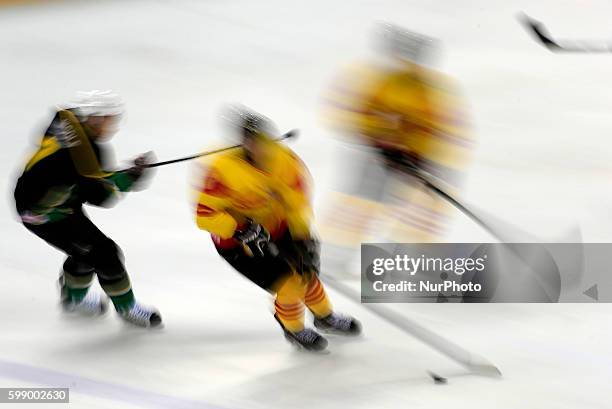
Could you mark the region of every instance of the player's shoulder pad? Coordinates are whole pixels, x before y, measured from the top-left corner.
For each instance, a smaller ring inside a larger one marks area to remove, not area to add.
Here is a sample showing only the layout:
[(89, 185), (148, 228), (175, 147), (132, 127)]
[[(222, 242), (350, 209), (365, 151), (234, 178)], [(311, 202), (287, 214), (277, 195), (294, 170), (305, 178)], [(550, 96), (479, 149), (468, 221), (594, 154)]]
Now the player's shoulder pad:
[(289, 185), (305, 192), (309, 192), (312, 184), (312, 177), (305, 163), (292, 149), (285, 145), (279, 143), (279, 148), (276, 163), (276, 171), (280, 173), (282, 179)]
[(241, 159), (242, 153), (240, 148), (234, 149), (224, 152), (212, 155), (211, 157), (207, 158), (207, 161), (202, 163), (202, 167), (207, 175), (215, 174), (220, 179), (227, 179), (236, 174), (236, 171), (244, 166), (243, 162)]
[(276, 143), (278, 147), (277, 150), (277, 156), (278, 160), (286, 163), (296, 168), (307, 170), (307, 168), (305, 164), (299, 156), (290, 148), (286, 145), (281, 143)]
[(66, 109), (58, 110), (56, 117), (53, 122), (53, 132), (54, 136), (63, 148), (68, 148), (80, 145), (86, 136), (80, 122), (74, 113)]

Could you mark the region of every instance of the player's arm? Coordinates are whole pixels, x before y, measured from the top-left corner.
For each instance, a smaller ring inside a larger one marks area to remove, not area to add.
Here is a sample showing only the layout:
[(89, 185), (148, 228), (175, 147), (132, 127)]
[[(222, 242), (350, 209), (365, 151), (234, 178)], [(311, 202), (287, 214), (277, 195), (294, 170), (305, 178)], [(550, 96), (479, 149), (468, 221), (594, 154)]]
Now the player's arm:
[(311, 176), (303, 162), (292, 153), (286, 167), (285, 171), (282, 172), (282, 180), (279, 192), (285, 207), (288, 227), (291, 236), (295, 239), (306, 239), (311, 238), (313, 234), (311, 230), (313, 215), (310, 193), (311, 189)]
[(319, 258), (320, 248), (318, 240), (312, 228), (313, 214), (310, 193), (312, 184), (310, 175), (304, 164), (295, 156), (291, 155), (292, 160), (291, 166), (284, 173), (284, 189), (282, 196), (286, 208), (288, 229), (293, 241), (293, 249), (287, 256), (291, 259), (297, 272), (301, 274), (319, 273)]
[(79, 177), (79, 185), (82, 196), (89, 203), (100, 206), (111, 205), (117, 197), (122, 187), (126, 187), (127, 178), (119, 174), (102, 170), (96, 152), (79, 121), (73, 113), (68, 110), (63, 110), (58, 112), (60, 124), (59, 130), (55, 136), (61, 147), (67, 150), (73, 165)]
[(144, 172), (144, 166), (150, 159), (149, 154), (142, 155), (137, 158), (133, 167), (125, 171), (109, 172), (102, 169), (95, 149), (75, 115), (66, 109), (58, 113), (61, 124), (61, 128), (56, 137), (61, 146), (68, 150), (74, 167), (80, 178), (80, 187), (82, 195), (88, 203), (99, 206), (111, 206), (120, 197), (120, 193), (132, 190), (135, 184), (142, 176)]
[(143, 173), (138, 169), (129, 169), (125, 171), (108, 172), (106, 177), (100, 178), (82, 178), (80, 185), (83, 196), (87, 203), (97, 206), (110, 207), (122, 196), (121, 193), (132, 191), (138, 180), (142, 177)]
[(132, 191), (139, 180), (143, 177), (144, 169), (142, 166), (136, 165), (131, 168), (123, 171), (109, 172), (104, 172), (104, 177), (81, 177), (80, 187), (82, 195), (86, 202), (93, 205), (107, 207), (111, 206), (122, 196), (121, 193)]
[(235, 234), (237, 226), (237, 221), (226, 209), (231, 208), (231, 192), (219, 171), (213, 167), (206, 175), (204, 185), (199, 195), (196, 211), (196, 223), (200, 229), (205, 230), (223, 239), (231, 238)]
[(68, 110), (63, 110), (58, 112), (60, 124), (55, 133), (55, 138), (61, 147), (68, 150), (75, 169), (80, 176), (94, 180), (103, 179), (111, 174), (103, 171), (100, 164), (94, 148), (81, 124), (74, 114)]
[(153, 152), (148, 152), (142, 154), (135, 158), (131, 167), (125, 170), (112, 172), (108, 172), (106, 177), (102, 178), (107, 182), (112, 184), (114, 192), (128, 192), (138, 190), (142, 190), (146, 184), (145, 180), (149, 180), (147, 176), (151, 170), (146, 166), (154, 162), (154, 156)]

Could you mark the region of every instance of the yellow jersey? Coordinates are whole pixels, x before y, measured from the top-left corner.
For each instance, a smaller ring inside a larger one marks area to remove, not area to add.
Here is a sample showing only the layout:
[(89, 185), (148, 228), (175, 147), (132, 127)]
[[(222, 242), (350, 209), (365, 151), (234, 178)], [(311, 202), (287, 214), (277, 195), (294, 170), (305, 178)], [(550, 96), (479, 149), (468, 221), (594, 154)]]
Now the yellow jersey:
[(294, 239), (309, 238), (311, 234), (312, 211), (309, 193), (311, 182), (310, 174), (301, 160), (287, 147), (277, 142), (269, 141), (266, 145), (266, 160), (262, 170), (247, 160), (245, 151), (241, 148), (216, 156), (206, 169), (198, 195), (198, 201), (196, 209), (196, 222), (199, 228), (210, 232), (217, 247), (226, 248), (235, 247), (239, 243), (232, 238), (236, 230), (247, 224), (249, 219), (263, 226), (271, 235), (273, 240), (280, 237), (288, 231)]
[(334, 86), (325, 96), (326, 103), (324, 113), (327, 124), (354, 137), (362, 138), (362, 142), (384, 149), (398, 150), (414, 156), (424, 161), (453, 170), (461, 169), (469, 157), (474, 144), (469, 134), (464, 106), (451, 81), (435, 71), (409, 63), (405, 63), (401, 67), (385, 68), (362, 65), (353, 68), (337, 81)]

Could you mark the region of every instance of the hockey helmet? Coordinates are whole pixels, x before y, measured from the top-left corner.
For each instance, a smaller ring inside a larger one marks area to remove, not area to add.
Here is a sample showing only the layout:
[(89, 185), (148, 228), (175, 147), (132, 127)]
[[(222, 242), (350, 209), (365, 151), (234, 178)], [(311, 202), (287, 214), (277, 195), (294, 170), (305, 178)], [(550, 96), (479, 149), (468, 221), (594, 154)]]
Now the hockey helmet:
[(94, 90), (90, 91), (78, 91), (74, 100), (69, 103), (66, 108), (74, 109), (77, 115), (81, 117), (100, 116), (119, 116), (123, 114), (124, 110), (124, 103), (121, 97), (117, 94), (110, 90), (101, 91), (99, 90)]
[(393, 56), (418, 64), (426, 64), (431, 62), (434, 58), (439, 50), (439, 41), (431, 37), (419, 33), (413, 32), (391, 23), (382, 23), (377, 26), (376, 35), (376, 42), (378, 47)]
[(230, 107), (228, 118), (231, 124), (238, 129), (242, 137), (245, 138), (261, 137), (269, 139), (277, 137), (278, 131), (273, 122), (268, 118), (242, 105), (234, 105)]

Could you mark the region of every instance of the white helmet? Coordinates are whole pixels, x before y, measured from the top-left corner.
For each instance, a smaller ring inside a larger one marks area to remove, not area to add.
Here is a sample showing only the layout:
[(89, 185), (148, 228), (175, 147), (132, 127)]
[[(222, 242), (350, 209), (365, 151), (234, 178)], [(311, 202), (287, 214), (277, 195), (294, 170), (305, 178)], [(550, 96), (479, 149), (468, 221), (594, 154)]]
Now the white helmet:
[(113, 116), (122, 115), (124, 111), (124, 103), (121, 97), (117, 94), (110, 90), (103, 91), (97, 90), (90, 91), (81, 91), (77, 92), (76, 98), (68, 104), (68, 108), (72, 108), (76, 110), (77, 115), (82, 117), (97, 116)]

